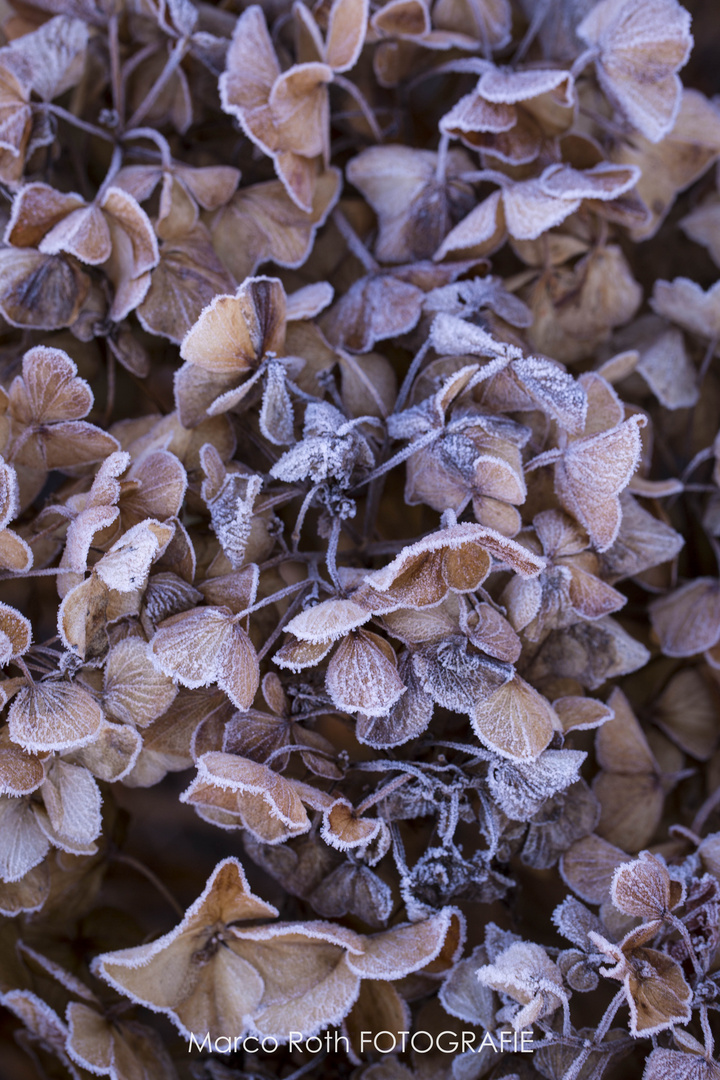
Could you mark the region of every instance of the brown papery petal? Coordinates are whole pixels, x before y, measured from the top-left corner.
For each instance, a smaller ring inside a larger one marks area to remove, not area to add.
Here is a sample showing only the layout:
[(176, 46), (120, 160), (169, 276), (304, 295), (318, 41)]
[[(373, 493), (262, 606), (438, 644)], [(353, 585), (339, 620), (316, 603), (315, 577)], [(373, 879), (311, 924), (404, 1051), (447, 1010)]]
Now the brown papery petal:
[(715, 578), (699, 577), (656, 601), (650, 607), (650, 616), (654, 631), (659, 637), (663, 653), (669, 656), (689, 656), (713, 647), (720, 637), (720, 582)]
[(92, 205), (74, 210), (50, 230), (43, 238), (38, 249), (47, 254), (56, 254), (63, 251), (76, 256), (80, 261), (90, 265), (100, 265), (110, 257), (112, 249), (112, 242), (109, 228), (105, 217), (98, 207)]
[(154, 660), (164, 674), (177, 678), (183, 685), (194, 688), (208, 685), (216, 680), (221, 653), (232, 630), (232, 615), (227, 608), (195, 608), (172, 617), (161, 624), (151, 643)]
[(242, 373), (250, 370), (258, 364), (266, 352), (281, 352), (285, 333), (285, 295), (282, 285), (277, 279), (261, 277), (247, 280), (233, 296), (217, 296), (201, 314), (198, 320), (185, 336), (181, 345), (181, 356), (211, 373), (224, 374)]
[(247, 709), (251, 707), (260, 683), (259, 663), (255, 649), (247, 633), (238, 624), (234, 624), (224, 643), (218, 663), (218, 683), (238, 709)]
[(296, 64), (277, 78), (269, 96), (269, 109), (276, 129), (279, 151), (291, 152), (307, 158), (313, 158), (326, 152), (328, 135), (329, 109), (327, 86), (332, 80), (332, 70), (327, 64), (317, 63)]
[(564, 882), (583, 899), (590, 903), (600, 904), (610, 899), (610, 891), (616, 867), (631, 861), (626, 853), (600, 837), (593, 834), (575, 842), (562, 856), (560, 862), (560, 871)]
[(590, 46), (597, 46), (601, 52), (596, 66), (599, 81), (612, 101), (616, 101), (634, 126), (651, 141), (658, 142), (671, 129), (679, 107), (681, 84), (675, 72), (686, 62), (692, 43), (689, 13), (674, 0), (601, 0), (591, 11), (577, 28), (578, 35)]
[(353, 67), (358, 60), (365, 38), (369, 5), (367, 0), (334, 0), (330, 12), (326, 43), (325, 60), (335, 72), (344, 72)]
[(681, 882), (671, 879), (665, 866), (648, 852), (644, 850), (637, 861), (619, 866), (614, 875), (611, 892), (611, 897), (616, 906), (626, 914), (638, 916), (643, 919), (661, 919), (685, 898), (685, 889)]
[(640, 948), (633, 951), (632, 956), (641, 967), (642, 973), (635, 974), (633, 968), (625, 981), (630, 1007), (630, 1030), (632, 1035), (647, 1035), (670, 1028), (679, 1023), (687, 1023), (692, 1015), (691, 1003), (692, 991), (685, 979), (680, 966), (666, 954), (653, 949)]
[(177, 687), (153, 665), (148, 645), (136, 638), (130, 638), (119, 643), (110, 651), (104, 670), (104, 684), (103, 703), (110, 716), (144, 728), (167, 710), (177, 696)]
[(678, 671), (670, 681), (656, 703), (653, 718), (658, 727), (684, 751), (700, 761), (707, 761), (715, 751), (720, 735), (716, 694), (709, 679), (704, 677), (702, 668), (692, 668)]
[(610, 843), (629, 851), (636, 851), (645, 846), (651, 841), (661, 820), (665, 798), (661, 782), (656, 776), (649, 774), (629, 775), (601, 772), (593, 782), (593, 792), (600, 802), (601, 815), (596, 832)]
[(20, 691), (13, 701), (8, 716), (10, 738), (25, 749), (33, 751), (63, 750), (86, 745), (94, 740), (100, 729), (103, 719), (102, 710), (86, 690), (72, 683), (51, 681), (32, 685)]
[(12, 326), (51, 330), (67, 327), (76, 321), (89, 292), (90, 280), (75, 261), (63, 255), (55, 256), (45, 255), (33, 249), (10, 249), (0, 251), (0, 311)]
[(18, 796), (28, 794), (37, 789), (44, 781), (45, 772), (40, 759), (26, 753), (18, 747), (10, 745), (0, 747), (0, 794)]
[(21, 373), (10, 386), (10, 399), (14, 414), (25, 423), (45, 423), (82, 419), (93, 406), (93, 395), (87, 382), (77, 376), (77, 366), (63, 350), (38, 345), (24, 354)]
[(240, 280), (255, 272), (257, 266), (268, 258), (282, 266), (296, 267), (302, 264), (310, 251), (317, 228), (321, 225), (336, 202), (339, 194), (339, 171), (331, 167), (316, 178), (310, 212), (304, 211), (292, 201), (280, 181), (272, 181), (243, 188), (213, 218), (210, 226), (214, 245), (225, 266)]
[[(221, 752), (212, 752), (202, 756), (198, 762), (198, 775), (196, 784), (202, 783), (214, 786), (221, 791), (239, 795), (237, 806), (238, 813), (243, 813), (242, 795), (260, 796), (265, 804), (265, 813), (276, 819), (294, 834), (306, 831), (310, 824), (307, 814), (292, 783), (262, 764)], [(184, 801), (198, 802), (192, 795), (194, 784), (184, 795)]]
[(355, 630), (341, 642), (328, 666), (325, 685), (336, 706), (347, 712), (361, 712), (369, 716), (385, 716), (405, 691), (405, 687), (398, 673), (395, 655), (389, 644), (377, 635), (363, 630)]
[(614, 716), (613, 709), (598, 700), (591, 698), (569, 696), (557, 699), (553, 703), (553, 707), (561, 722), (563, 731), (584, 730), (600, 727)]
[(346, 850), (366, 844), (376, 836), (382, 824), (379, 819), (365, 819), (357, 817), (352, 805), (345, 800), (340, 799), (326, 812), (323, 827), (323, 837), (331, 846), (336, 847), (340, 850)]
[(618, 536), (622, 515), (618, 495), (627, 485), (639, 462), (641, 448), (639, 430), (646, 422), (643, 416), (634, 416), (629, 420), (608, 431), (577, 442), (570, 446), (556, 466), (555, 475), (556, 488), (560, 499), (586, 529), (598, 551), (606, 551)]
[(14, 608), (0, 602), (0, 663), (4, 664), (26, 652), (30, 645), (32, 638), (32, 627), (29, 621)]
[(528, 683), (516, 675), (489, 698), (476, 706), (470, 718), (476, 735), (486, 745), (504, 757), (521, 761), (535, 760), (548, 745), (559, 722), (548, 702)]
[(315, 643), (297, 640), (291, 637), (275, 654), (273, 658), (279, 667), (294, 671), (317, 665), (330, 651), (334, 643), (330, 641)]
[(286, 626), (286, 630), (301, 640), (316, 644), (333, 641), (362, 625), (371, 617), (369, 611), (351, 600), (331, 599), (322, 602), (294, 617)]
[(659, 771), (656, 763), (641, 727), (632, 710), (628, 700), (619, 688), (615, 688), (608, 701), (608, 707), (613, 710), (615, 716), (600, 728), (595, 739), (597, 759), (602, 768), (614, 772), (633, 775)]

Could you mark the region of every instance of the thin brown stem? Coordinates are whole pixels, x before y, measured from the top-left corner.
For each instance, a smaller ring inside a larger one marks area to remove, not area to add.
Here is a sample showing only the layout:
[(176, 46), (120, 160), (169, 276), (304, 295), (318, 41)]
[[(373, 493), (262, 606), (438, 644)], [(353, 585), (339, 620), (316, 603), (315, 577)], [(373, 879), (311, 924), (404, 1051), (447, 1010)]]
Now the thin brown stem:
[(350, 252), (359, 260), (368, 273), (373, 273), (379, 271), (379, 265), (375, 260), (341, 211), (337, 208), (332, 215), (332, 219), (346, 243)]
[(134, 857), (126, 854), (117, 852), (112, 857), (113, 861), (122, 863), (132, 868), (147, 879), (164, 898), (177, 914), (183, 919), (185, 913), (180, 905), (167, 888), (154, 872)]
[(97, 126), (81, 119), (62, 107), (54, 104), (43, 104), (42, 108), (70, 124), (90, 134), (109, 142), (115, 142), (115, 138), (112, 134)]
[(113, 13), (110, 17), (108, 23), (108, 44), (110, 61), (113, 104), (120, 126), (123, 122), (125, 110), (124, 87), (122, 79), (120, 59), (119, 24), (117, 14)]
[(184, 58), (189, 46), (188, 39), (182, 38), (177, 41), (160, 75), (148, 93), (132, 115), (127, 125), (129, 129), (136, 128), (149, 113), (172, 76)]
[(371, 108), (358, 88), (349, 80), (340, 75), (334, 74), (333, 83), (350, 95), (358, 105), (363, 116), (367, 123), (376, 142), (382, 142), (383, 138), (383, 134), (376, 120)]

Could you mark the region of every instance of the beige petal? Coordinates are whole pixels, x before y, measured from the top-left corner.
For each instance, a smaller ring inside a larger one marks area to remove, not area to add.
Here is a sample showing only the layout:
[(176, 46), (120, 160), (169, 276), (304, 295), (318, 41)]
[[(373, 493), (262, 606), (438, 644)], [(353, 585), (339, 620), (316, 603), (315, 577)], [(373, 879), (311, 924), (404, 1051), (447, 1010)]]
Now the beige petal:
[[(136, 278), (155, 267), (159, 259), (159, 254), (156, 236), (148, 217), (133, 196), (119, 188), (109, 187), (105, 193), (102, 203), (102, 208), (109, 220), (109, 225), (120, 229), (129, 240), (132, 257), (132, 269), (128, 276)], [(117, 235), (113, 235), (113, 242), (117, 241)]]
[(33, 249), (9, 249), (0, 252), (0, 311), (12, 326), (51, 330), (67, 327), (76, 321), (89, 292), (90, 279), (75, 262), (63, 255), (45, 255)]
[(237, 117), (248, 135), (268, 154), (275, 148), (268, 145), (267, 139), (272, 140), (273, 132), (267, 106), (269, 95), (276, 78), (280, 75), (280, 68), (267, 27), (263, 11), (259, 6), (253, 5), (244, 11), (236, 23), (227, 56), (226, 69), (218, 82), (223, 109)]
[(600, 54), (596, 67), (599, 82), (612, 102), (616, 102), (634, 126), (651, 141), (658, 142), (671, 130), (679, 107), (681, 84), (675, 73), (687, 60), (693, 41), (690, 31), (690, 14), (674, 0), (604, 0), (594, 7), (577, 28), (578, 36), (589, 45), (599, 47)]
[(289, 638), (273, 657), (274, 661), (279, 667), (288, 669), (292, 671), (298, 671), (310, 666), (315, 666), (328, 654), (333, 645), (332, 641), (313, 644), (295, 639)]
[(69, 1031), (67, 1046), (68, 1052), (74, 1061), (94, 1072), (110, 1073), (113, 1062), (113, 1041), (112, 1030), (103, 1016), (94, 1009), (81, 1003), (71, 1002), (67, 1010), (67, 1019)]
[(161, 671), (170, 676), (178, 679), (183, 685), (195, 688), (208, 685), (217, 679), (220, 654), (232, 630), (232, 615), (226, 608), (195, 608), (172, 617), (164, 622), (157, 631), (151, 643), (152, 654)]
[(103, 720), (102, 710), (89, 693), (77, 685), (60, 681), (48, 681), (34, 684), (20, 691), (12, 702), (8, 717), (10, 738), (19, 745), (30, 751), (63, 750), (87, 745), (96, 738)]
[(640, 858), (628, 864), (621, 865), (614, 875), (611, 893), (612, 902), (624, 913), (639, 917), (644, 920), (661, 920), (685, 899), (685, 887), (679, 880), (671, 880), (665, 865), (646, 851), (641, 853)]
[(85, 206), (84, 201), (80, 195), (73, 193), (61, 193), (49, 185), (42, 183), (28, 183), (20, 189), (13, 200), (10, 219), (8, 223), (4, 238), (6, 242), (19, 247), (37, 247), (47, 232), (52, 230), (54, 226), (72, 212)]
[(328, 666), (325, 685), (336, 706), (347, 712), (361, 712), (369, 716), (385, 716), (405, 691), (405, 687), (397, 672), (397, 664), (394, 653), (389, 644), (377, 635), (363, 630), (355, 630), (341, 642)]
[(315, 178), (311, 212), (305, 212), (292, 201), (279, 180), (254, 185), (241, 189), (225, 207), (215, 215), (210, 226), (214, 246), (224, 264), (240, 282), (253, 273), (259, 264), (269, 258), (281, 266), (297, 267), (304, 262), (312, 246), (317, 228), (323, 224), (338, 198), (340, 187), (338, 169), (330, 168)]
[(134, 724), (141, 728), (145, 727), (167, 710), (177, 696), (177, 687), (153, 665), (148, 644), (136, 638), (128, 638), (115, 646), (109, 653), (104, 671), (103, 704), (109, 715), (125, 723)]
[(653, 713), (653, 720), (682, 750), (701, 761), (709, 760), (717, 747), (720, 735), (717, 699), (710, 680), (705, 678), (701, 668), (690, 668), (678, 671), (672, 678), (656, 703)]
[(93, 743), (66, 756), (66, 760), (84, 767), (97, 778), (109, 782), (123, 781), (134, 768), (143, 746), (143, 741), (139, 732), (128, 724), (117, 724), (107, 721), (101, 726), (99, 734)]
[(75, 466), (98, 462), (118, 450), (118, 443), (113, 437), (95, 425), (82, 421), (71, 421), (53, 424), (39, 433), (34, 440), (28, 440), (15, 456), (15, 462), (34, 468), (49, 469), (69, 469)]
[[(262, 764), (222, 752), (211, 752), (198, 759), (198, 777), (183, 794), (180, 800), (195, 805), (220, 806), (239, 816), (248, 829), (261, 840), (273, 843), (286, 839), (290, 835), (298, 835), (310, 829), (310, 822), (301, 800), (292, 783)], [(216, 789), (216, 794), (207, 789)]]
[(648, 845), (654, 837), (662, 816), (665, 797), (661, 782), (656, 776), (649, 774), (626, 775), (617, 773), (601, 772), (593, 781), (593, 792), (600, 802), (602, 810), (596, 833), (610, 843), (625, 850), (636, 851)]
[(556, 699), (553, 703), (553, 707), (560, 720), (564, 732), (575, 730), (586, 730), (601, 726), (614, 716), (613, 709), (596, 699), (581, 697), (570, 696)]
[(353, 284), (344, 296), (336, 302), (321, 322), (324, 333), (333, 345), (342, 346), (354, 352), (366, 353), (372, 349), (376, 342), (401, 335), (413, 329), (420, 318), (424, 293), (413, 284), (399, 280), (387, 274), (379, 274), (362, 278)]
[(97, 206), (89, 205), (72, 211), (45, 235), (39, 245), (39, 250), (47, 254), (56, 254), (63, 252), (73, 255), (83, 262), (90, 265), (100, 265), (110, 257), (112, 249), (111, 235), (105, 216)]
[(369, 4), (366, 0), (335, 0), (330, 10), (325, 53), (326, 62), (335, 72), (343, 72), (352, 68), (358, 60), (365, 38), (367, 24)]
[(248, 635), (238, 624), (233, 624), (230, 634), (226, 638), (218, 661), (217, 676), (218, 685), (227, 693), (231, 701), (240, 709), (247, 709), (251, 707), (260, 683), (259, 663), (256, 652)]
[(429, 918), (412, 924), (396, 927), (366, 939), (365, 947), (361, 955), (351, 954), (348, 958), (349, 966), (364, 978), (397, 979), (420, 969), (440, 971), (450, 967), (461, 951), (465, 936), (465, 921), (457, 908), (445, 907)]
[(22, 364), (22, 376), (18, 376), (13, 382), (10, 389), (11, 408), (18, 419), (24, 422), (49, 423), (58, 421), (79, 420), (89, 412), (93, 404), (93, 395), (88, 383), (77, 376), (77, 367), (64, 350), (42, 346), (37, 346), (24, 353)]
[(0, 602), (0, 664), (5, 664), (25, 653), (30, 646), (32, 638), (32, 627), (30, 621), (14, 608)]
[(0, 880), (10, 883), (19, 881), (43, 860), (50, 846), (49, 842), (39, 828), (25, 799), (2, 796), (0, 802)]
[(70, 851), (74, 845), (84, 846), (92, 843), (101, 832), (101, 794), (94, 779), (87, 769), (56, 759), (48, 771), (47, 777), (40, 791), (51, 828), (46, 830), (43, 818), (38, 815), (36, 820), (53, 844), (66, 842)]
[(339, 799), (325, 812), (322, 834), (326, 842), (342, 851), (366, 845), (378, 834), (382, 823), (379, 819), (366, 819), (357, 816), (351, 804), (343, 799)]
[(234, 296), (217, 296), (201, 314), (198, 320), (185, 336), (181, 345), (181, 356), (211, 373), (224, 374), (238, 374), (249, 371), (259, 363), (265, 353), (281, 351), (284, 338), (285, 293), (278, 279), (259, 277), (245, 282)]
[(601, 767), (609, 771), (631, 775), (659, 771), (641, 727), (633, 712), (628, 700), (619, 688), (615, 688), (608, 700), (608, 705), (615, 715), (596, 733), (595, 742), (597, 760)]
[(715, 578), (699, 577), (659, 599), (650, 606), (650, 616), (653, 628), (660, 640), (662, 651), (669, 656), (689, 656), (713, 647), (720, 636), (720, 583)]
[(191, 1031), (211, 1031), (213, 1037), (245, 1031), (246, 1017), (250, 1016), (263, 993), (263, 981), (248, 963), (226, 948), (211, 947), (203, 957), (202, 951), (216, 932), (232, 921), (277, 915), (277, 910), (250, 893), (242, 867), (236, 859), (229, 858), (218, 863), (201, 895), (188, 910), (182, 922), (172, 931), (148, 945), (101, 955), (95, 962), (98, 974), (123, 994), (169, 1016), (187, 1038)]
[(220, 293), (227, 294), (233, 287), (233, 280), (213, 249), (209, 235), (200, 224), (191, 231), (166, 240), (160, 250), (160, 260), (152, 275), (151, 283), (146, 295), (136, 311), (143, 327), (151, 333), (158, 334), (179, 345), (187, 333), (216, 295)]
[(286, 625), (285, 629), (301, 640), (316, 644), (334, 641), (367, 622), (371, 613), (351, 600), (341, 600), (331, 599), (322, 602), (296, 616)]
[(559, 723), (551, 706), (543, 697), (519, 676), (515, 676), (486, 700), (476, 706), (470, 718), (476, 735), (483, 743), (504, 757), (519, 761), (535, 760), (548, 745)]
[(433, 257), (437, 260), (441, 260), (452, 254), (461, 253), (465, 256), (480, 256), (493, 251), (499, 247), (505, 234), (505, 221), (500, 192), (496, 191), (478, 205), (456, 226), (447, 235)]
[(182, 506), (187, 486), (187, 476), (184, 468), (175, 455), (167, 451), (156, 451), (143, 456), (130, 468), (126, 478), (139, 484), (140, 488), (121, 496), (119, 504), (122, 513), (124, 528), (132, 526), (149, 517), (163, 521), (178, 515)]
[(609, 900), (612, 881), (617, 867), (631, 861), (626, 853), (595, 834), (576, 841), (562, 856), (560, 862), (560, 872), (564, 882), (583, 899), (592, 904), (600, 904)]
[(0, 747), (0, 794), (18, 796), (28, 794), (37, 789), (44, 782), (45, 772), (41, 760), (26, 753), (17, 746), (9, 745)]
[(45, 861), (30, 869), (18, 882), (6, 883), (0, 883), (0, 913), (11, 918), (22, 912), (33, 913), (41, 910), (47, 900), (50, 890), (50, 880), (48, 867)]
[(555, 474), (556, 489), (561, 500), (587, 530), (598, 551), (603, 551), (612, 545), (618, 535), (622, 514), (617, 496), (627, 485), (639, 462), (641, 444), (639, 430), (646, 422), (644, 417), (637, 415), (612, 429), (571, 444), (556, 467)]
[[(653, 1034), (671, 1028), (675, 1025), (689, 1022), (692, 1015), (692, 991), (685, 979), (680, 966), (666, 954), (654, 949), (638, 948), (631, 953), (630, 972), (625, 981), (630, 1009), (630, 1031), (633, 1036)], [(633, 960), (639, 969), (636, 975), (633, 965)]]

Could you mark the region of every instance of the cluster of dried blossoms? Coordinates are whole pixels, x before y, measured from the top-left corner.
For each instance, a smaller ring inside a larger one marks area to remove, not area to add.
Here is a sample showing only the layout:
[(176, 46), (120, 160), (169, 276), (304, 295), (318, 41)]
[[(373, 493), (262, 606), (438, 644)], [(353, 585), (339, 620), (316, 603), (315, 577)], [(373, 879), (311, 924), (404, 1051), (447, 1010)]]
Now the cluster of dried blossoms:
[[(7, 13), (0, 56), (0, 172), (4, 214), (0, 269), (0, 694), (0, 906), (2, 1034), (29, 1052), (37, 1076), (158, 1080), (352, 1076), (360, 1080), (600, 1079), (715, 1080), (720, 984), (720, 733), (720, 442), (717, 431), (720, 318), (720, 202), (709, 171), (720, 155), (720, 109), (677, 76), (691, 54), (690, 12), (672, 0), (330, 0), (215, 5), (189, 0), (18, 0)], [(482, 1052), (424, 1053), (399, 1035), (473, 1032)], [(277, 1042), (277, 1052), (188, 1053), (177, 1032), (213, 1047), (246, 1035)], [(328, 1055), (287, 1045), (331, 1030), (350, 1048)], [(507, 1033), (534, 1029), (533, 1055), (515, 1053)], [(403, 1052), (383, 1055), (389, 1034)]]

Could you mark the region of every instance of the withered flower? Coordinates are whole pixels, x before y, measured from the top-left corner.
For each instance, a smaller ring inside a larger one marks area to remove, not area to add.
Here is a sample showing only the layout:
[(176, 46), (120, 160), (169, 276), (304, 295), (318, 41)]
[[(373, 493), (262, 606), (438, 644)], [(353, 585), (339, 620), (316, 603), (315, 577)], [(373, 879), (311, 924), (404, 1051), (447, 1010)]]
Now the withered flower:
[(679, 965), (666, 954), (655, 949), (645, 947), (643, 943), (649, 939), (642, 926), (642, 934), (632, 930), (617, 946), (591, 930), (588, 936), (602, 953), (616, 963), (612, 968), (601, 969), (601, 974), (622, 982), (630, 1012), (630, 1031), (633, 1036), (651, 1035), (688, 1021), (691, 1016), (690, 1004), (692, 993)]
[(227, 59), (227, 68), (219, 80), (223, 109), (238, 119), (248, 137), (272, 159), (277, 173), (291, 198), (303, 211), (311, 212), (317, 173), (316, 158), (327, 164), (329, 156), (329, 109), (328, 86), (336, 74), (353, 68), (364, 42), (368, 5), (350, 0), (334, 0), (329, 17), (327, 39), (323, 42), (319, 28), (304, 6), (297, 9), (298, 35), (302, 47), (312, 59), (298, 63), (282, 73), (267, 27), (263, 10), (255, 5), (248, 8), (237, 22)]
[(328, 303), (332, 295), (331, 287), (319, 285), (288, 299), (281, 283), (277, 278), (259, 277), (246, 279), (234, 295), (217, 295), (186, 334), (181, 344), (181, 355), (186, 362), (176, 375), (175, 389), (180, 417), (189, 426), (194, 426), (207, 416), (214, 416), (235, 408), (265, 373), (271, 361), (284, 355), (287, 320), (312, 317)]
[[(711, 4), (661, 0), (276, 0), (258, 6), (178, 0), (8, 0), (0, 19), (0, 192), (5, 198), (0, 275), (0, 997), (16, 1041), (0, 1054), (6, 1072), (25, 1075), (17, 1053), (29, 1053), (38, 1076), (229, 1080), (242, 1072), (384, 1080), (475, 1080), (484, 1076), (717, 1080), (720, 907), (720, 580), (719, 287), (720, 198), (708, 171), (720, 155), (720, 111), (707, 82), (716, 30)], [(270, 905), (252, 892), (238, 850), (271, 882)], [(532, 1061), (513, 1052), (527, 1027), (535, 1027)], [(247, 1037), (248, 1060), (220, 1057)], [(172, 1026), (193, 1043), (187, 1066)], [(319, 1040), (298, 1055), (295, 1035)], [(94, 955), (92, 989), (80, 976)]]
[(300, 1030), (306, 1038), (342, 1020), (356, 1000), (362, 978), (397, 980), (433, 962), (444, 949), (452, 958), (463, 938), (461, 916), (450, 908), (428, 920), (365, 937), (335, 923), (291, 922), (242, 927), (244, 922), (277, 917), (277, 910), (250, 892), (241, 864), (234, 858), (219, 862), (202, 893), (173, 931), (148, 945), (96, 957), (96, 972), (123, 994), (169, 1016), (184, 1035), (210, 1033), (213, 1039), (226, 1034), (250, 1031), (286, 1042), (291, 1030)]

